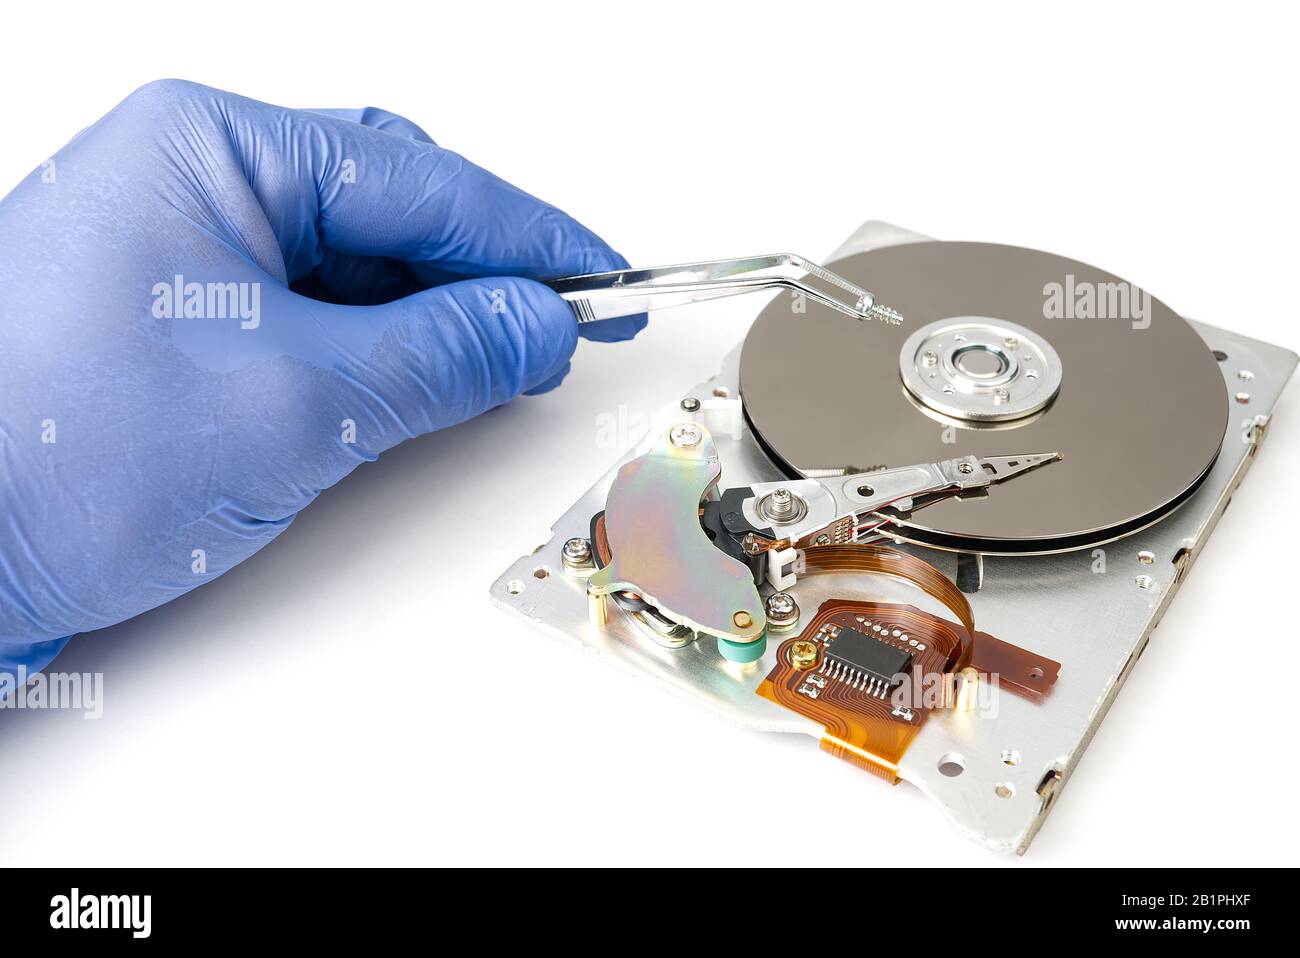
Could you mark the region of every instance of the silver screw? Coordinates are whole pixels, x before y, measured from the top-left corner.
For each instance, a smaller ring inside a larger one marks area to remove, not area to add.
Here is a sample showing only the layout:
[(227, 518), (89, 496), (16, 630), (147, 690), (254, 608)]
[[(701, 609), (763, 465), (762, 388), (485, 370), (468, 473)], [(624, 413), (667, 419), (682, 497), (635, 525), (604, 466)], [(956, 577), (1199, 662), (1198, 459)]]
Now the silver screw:
[(770, 502), (770, 512), (772, 516), (784, 518), (792, 514), (795, 510), (794, 498), (789, 490), (783, 488), (775, 490), (772, 494)]
[(1011, 396), (1009, 391), (1005, 388), (998, 388), (993, 393), (993, 401), (995, 405), (999, 405), (1004, 404), (1010, 400)]
[(562, 551), (562, 558), (566, 567), (577, 568), (588, 565), (593, 557), (590, 543), (586, 538), (575, 537), (569, 539), (564, 543)]
[(793, 596), (786, 592), (775, 592), (767, 598), (765, 608), (769, 627), (776, 629), (786, 628), (794, 624), (799, 618), (800, 610)]
[(680, 448), (686, 448), (698, 445), (703, 436), (701, 428), (693, 423), (683, 423), (673, 427), (670, 433), (670, 440), (672, 444)]
[(957, 465), (958, 472), (964, 475), (968, 475), (974, 472), (974, 467), (971, 463), (963, 461)]
[(699, 410), (701, 406), (700, 400), (694, 397), (687, 397), (682, 400), (680, 406), (683, 411), (690, 412), (695, 412)]
[(757, 506), (758, 514), (763, 518), (776, 524), (786, 524), (796, 521), (805, 515), (807, 507), (805, 500), (787, 488), (779, 488), (759, 499)]
[(1014, 351), (1018, 348), (1019, 342), (1015, 337), (1008, 337), (1004, 339), (1003, 345), (1006, 349)]
[(924, 366), (931, 367), (937, 364), (938, 360), (938, 357), (936, 353), (932, 351), (926, 351), (922, 357), (922, 362)]

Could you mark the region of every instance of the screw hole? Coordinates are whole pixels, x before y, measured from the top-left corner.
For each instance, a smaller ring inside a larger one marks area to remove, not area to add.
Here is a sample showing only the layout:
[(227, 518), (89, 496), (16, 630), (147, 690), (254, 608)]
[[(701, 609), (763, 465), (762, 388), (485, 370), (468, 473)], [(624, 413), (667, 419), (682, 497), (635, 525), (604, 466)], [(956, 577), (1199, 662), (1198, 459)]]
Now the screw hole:
[(1219, 362), (1225, 362), (1228, 358), (1228, 354), (1221, 350), (1212, 350), (1213, 357)]
[(868, 498), (874, 495), (875, 491), (873, 487), (869, 485), (861, 485), (856, 490), (859, 497)]
[(1035, 680), (1041, 679), (1044, 677), (1044, 673), (1042, 669), (1038, 667), (1032, 667), (1028, 673), (1029, 678)]
[(1144, 550), (1138, 552), (1137, 557), (1138, 561), (1144, 564), (1152, 564), (1155, 558), (1154, 552)]
[(506, 585), (507, 592), (511, 595), (520, 595), (525, 589), (525, 583), (521, 580), (516, 579), (514, 580), (510, 580)]
[(937, 766), (939, 772), (945, 776), (950, 777), (958, 777), (965, 771), (964, 758), (959, 754), (952, 751), (941, 756)]
[(544, 580), (549, 576), (549, 570), (544, 566), (539, 566), (534, 570), (533, 575), (535, 579)]
[(718, 398), (726, 398), (730, 396), (730, 390), (725, 386), (716, 386), (713, 391), (713, 395)]
[(1237, 392), (1234, 397), (1236, 402), (1244, 405), (1250, 403), (1250, 394), (1246, 392)]
[(1016, 791), (1013, 784), (1006, 782), (1001, 782), (996, 785), (994, 791), (997, 796), (1004, 799), (1009, 799), (1014, 797)]

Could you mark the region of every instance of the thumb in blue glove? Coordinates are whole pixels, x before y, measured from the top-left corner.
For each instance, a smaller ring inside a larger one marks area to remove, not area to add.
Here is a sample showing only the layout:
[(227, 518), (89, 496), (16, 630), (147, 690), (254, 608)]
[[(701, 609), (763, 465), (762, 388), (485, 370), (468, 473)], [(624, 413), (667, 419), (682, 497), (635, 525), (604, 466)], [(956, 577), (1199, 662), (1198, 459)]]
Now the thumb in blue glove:
[[(71, 635), (120, 622), (211, 580), (269, 543), (321, 491), (400, 441), (466, 420), (517, 395), (552, 388), (566, 373), (579, 331), (568, 306), (536, 278), (622, 268), (627, 262), (575, 220), (434, 143), (415, 124), (384, 111), (291, 111), (182, 81), (158, 81), (139, 90), (21, 183), (0, 205), (0, 669), (42, 669)], [(646, 322), (642, 317), (600, 324), (593, 339), (630, 339)]]

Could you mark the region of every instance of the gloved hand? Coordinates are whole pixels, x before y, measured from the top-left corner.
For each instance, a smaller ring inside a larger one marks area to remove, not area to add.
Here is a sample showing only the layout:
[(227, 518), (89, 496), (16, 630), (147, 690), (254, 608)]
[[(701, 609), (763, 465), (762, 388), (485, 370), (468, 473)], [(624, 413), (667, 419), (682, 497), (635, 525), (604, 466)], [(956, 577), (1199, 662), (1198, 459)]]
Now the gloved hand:
[[(120, 622), (212, 580), (274, 539), (322, 490), (405, 439), (461, 422), (517, 396), (553, 387), (566, 373), (579, 331), (568, 305), (533, 279), (620, 268), (628, 263), (578, 222), (437, 145), (409, 121), (383, 111), (292, 111), (182, 81), (161, 81), (142, 88), (26, 178), (0, 206), (0, 671), (44, 668), (71, 635)], [(599, 324), (601, 339), (630, 339), (645, 323), (642, 317)]]

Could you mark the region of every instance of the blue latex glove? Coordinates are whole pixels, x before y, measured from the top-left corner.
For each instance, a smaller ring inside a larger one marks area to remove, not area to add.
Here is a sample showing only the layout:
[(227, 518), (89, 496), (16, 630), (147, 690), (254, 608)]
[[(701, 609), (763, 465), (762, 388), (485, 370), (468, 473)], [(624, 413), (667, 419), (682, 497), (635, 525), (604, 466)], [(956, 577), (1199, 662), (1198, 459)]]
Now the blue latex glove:
[[(469, 419), (518, 395), (555, 386), (567, 370), (579, 331), (568, 305), (533, 279), (626, 267), (624, 259), (576, 221), (435, 144), (416, 125), (385, 111), (292, 111), (178, 80), (144, 86), (30, 175), (0, 205), (0, 671), (44, 668), (72, 634), (112, 625), (168, 601), (220, 575), (273, 540), (320, 492), (398, 442)], [(642, 318), (599, 324), (599, 339), (629, 339), (645, 324)]]

